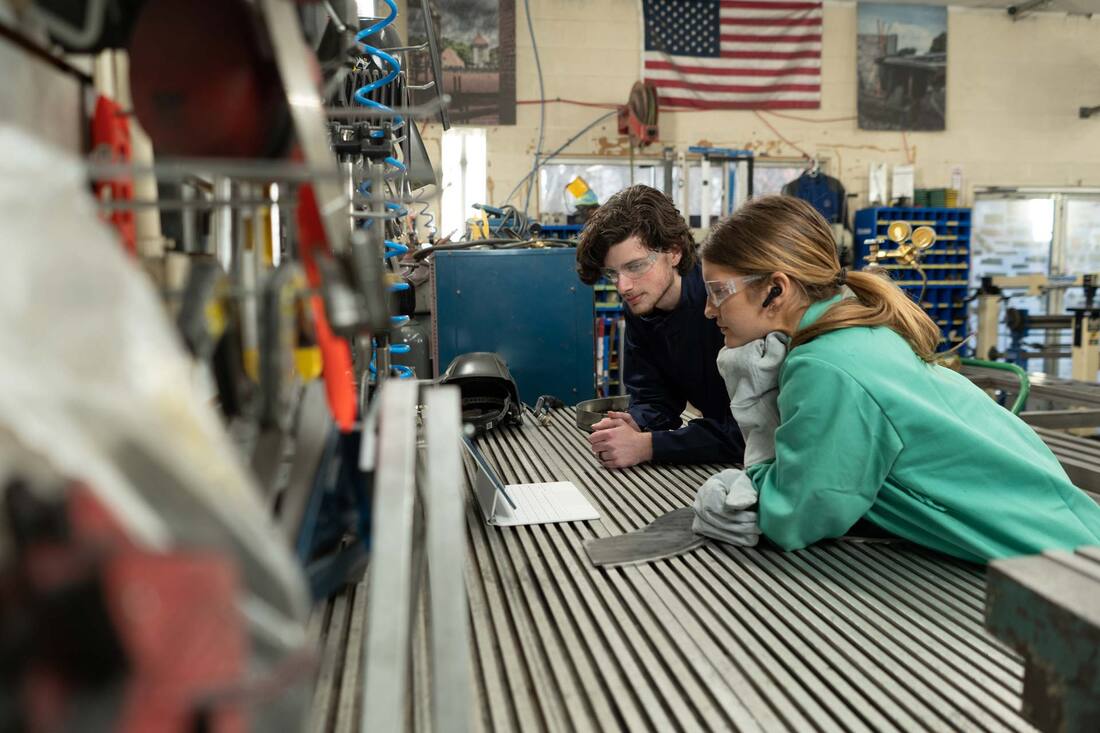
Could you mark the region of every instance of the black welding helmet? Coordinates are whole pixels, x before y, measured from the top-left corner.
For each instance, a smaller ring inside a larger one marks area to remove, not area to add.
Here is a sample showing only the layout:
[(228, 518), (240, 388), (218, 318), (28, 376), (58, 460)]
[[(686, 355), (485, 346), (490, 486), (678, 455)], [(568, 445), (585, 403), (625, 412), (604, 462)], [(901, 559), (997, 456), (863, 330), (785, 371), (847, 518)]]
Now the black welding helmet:
[(463, 422), (473, 425), (478, 434), (484, 433), (501, 424), (519, 424), (522, 420), (522, 408), (517, 387), (504, 361), (498, 354), (490, 352), (472, 352), (457, 356), (449, 365), (440, 380), (440, 384), (451, 384), (460, 387)]

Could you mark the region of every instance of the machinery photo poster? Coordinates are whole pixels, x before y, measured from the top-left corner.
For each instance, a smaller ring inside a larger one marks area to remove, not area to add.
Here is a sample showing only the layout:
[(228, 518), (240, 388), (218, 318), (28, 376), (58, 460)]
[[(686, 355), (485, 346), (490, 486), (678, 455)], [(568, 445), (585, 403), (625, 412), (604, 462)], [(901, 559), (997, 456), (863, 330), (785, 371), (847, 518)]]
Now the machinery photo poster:
[(947, 8), (942, 6), (903, 5), (872, 3), (858, 3), (857, 61), (858, 77), (858, 123), (861, 130), (945, 131), (946, 70), (947, 66)]
[[(439, 34), (444, 93), (450, 95), (449, 113), (451, 121), (457, 124), (496, 125), (514, 125), (516, 121), (515, 39), (516, 17), (514, 0), (430, 0), (424, 4), (429, 7), (434, 26)], [(421, 3), (410, 6), (408, 26), (410, 41), (413, 45), (427, 42)], [(410, 83), (415, 85), (425, 84), (433, 78), (425, 56), (409, 66)], [(431, 95), (431, 91), (424, 91), (425, 100)]]

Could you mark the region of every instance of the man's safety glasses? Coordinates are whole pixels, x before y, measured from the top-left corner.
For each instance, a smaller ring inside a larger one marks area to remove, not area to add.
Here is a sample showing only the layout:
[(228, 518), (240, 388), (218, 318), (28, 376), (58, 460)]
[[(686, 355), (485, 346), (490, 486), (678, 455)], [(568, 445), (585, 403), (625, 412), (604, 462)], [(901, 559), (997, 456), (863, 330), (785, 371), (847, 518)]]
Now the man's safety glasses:
[(745, 284), (761, 279), (762, 275), (750, 275), (726, 280), (708, 281), (704, 283), (708, 298), (713, 307), (719, 308), (726, 299), (744, 288)]
[(628, 262), (621, 269), (617, 270), (613, 268), (601, 268), (600, 271), (603, 277), (609, 282), (613, 284), (617, 283), (620, 276), (625, 275), (633, 281), (645, 275), (653, 266), (658, 256), (658, 252), (651, 252), (648, 256)]

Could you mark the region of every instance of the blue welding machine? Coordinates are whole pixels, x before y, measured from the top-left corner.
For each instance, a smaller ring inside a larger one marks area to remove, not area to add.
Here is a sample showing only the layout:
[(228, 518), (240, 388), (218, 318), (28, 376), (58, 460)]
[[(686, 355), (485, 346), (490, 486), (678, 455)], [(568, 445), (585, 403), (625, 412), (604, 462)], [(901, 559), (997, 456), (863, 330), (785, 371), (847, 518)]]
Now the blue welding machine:
[(571, 404), (594, 397), (594, 310), (593, 289), (579, 281), (575, 268), (575, 249), (569, 247), (540, 249), (480, 250), (441, 251), (434, 255), (434, 316), (433, 353), (436, 376), (459, 354), (478, 351), (496, 352), (504, 359), (519, 388), (521, 399), (531, 406), (540, 395), (549, 394)]

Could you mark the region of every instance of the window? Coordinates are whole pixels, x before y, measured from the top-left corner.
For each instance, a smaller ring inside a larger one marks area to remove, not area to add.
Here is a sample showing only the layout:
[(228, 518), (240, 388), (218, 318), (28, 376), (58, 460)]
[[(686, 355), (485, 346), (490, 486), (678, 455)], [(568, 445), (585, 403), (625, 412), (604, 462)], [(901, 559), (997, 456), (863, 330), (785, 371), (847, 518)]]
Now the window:
[(754, 167), (753, 180), (753, 197), (782, 193), (782, 188), (788, 183), (796, 179), (808, 168), (804, 162), (793, 164), (766, 164), (758, 159)]
[(466, 219), (474, 214), (472, 207), (476, 203), (487, 203), (487, 189), (486, 134), (484, 128), (453, 128), (442, 133), (442, 169), (443, 175), (441, 199), (441, 221), (440, 234), (445, 236), (453, 232), (456, 239), (464, 233)]
[(611, 196), (633, 184), (644, 184), (660, 189), (662, 185), (661, 176), (664, 170), (652, 164), (635, 164), (633, 181), (629, 163), (613, 163), (579, 160), (575, 162), (563, 160), (559, 162), (552, 161), (542, 165), (539, 170), (540, 215), (568, 215), (575, 212), (564, 188), (578, 176), (584, 179), (601, 204), (606, 202)]
[(1100, 273), (1100, 198), (1086, 198), (1068, 197), (1066, 201), (1065, 216), (1066, 220), (1065, 237), (1064, 271), (1070, 275)]
[[(982, 276), (1016, 276), (1050, 272), (1050, 255), (1053, 238), (1054, 202), (1050, 197), (980, 197), (974, 203), (972, 221), (970, 290), (979, 287)], [(1023, 291), (1009, 291), (1010, 298), (1005, 307), (1027, 310), (1031, 314), (1047, 314), (1047, 302), (1044, 296), (1029, 296)], [(997, 349), (1004, 354), (1009, 348), (1010, 336), (1002, 315), (998, 336)], [(977, 313), (971, 309), (970, 333), (977, 332)]]
[[(703, 200), (702, 169), (698, 162), (688, 164), (688, 211), (692, 219), (692, 226), (699, 226), (699, 219), (703, 211), (702, 204)], [(722, 209), (722, 199), (723, 167), (718, 164), (712, 164), (709, 168), (706, 187), (709, 215), (712, 220), (720, 216)], [(675, 166), (673, 170), (673, 199), (678, 209), (683, 209), (680, 166)]]
[[(1064, 206), (1063, 213), (1065, 224), (1062, 230), (1062, 240), (1060, 272), (1072, 276), (1100, 273), (1100, 197), (1077, 197), (1068, 195), (1063, 198)], [(1060, 312), (1068, 312), (1069, 308), (1085, 307), (1085, 296), (1083, 287), (1074, 287), (1061, 292)], [(1059, 363), (1058, 376), (1069, 378), (1072, 374), (1072, 362), (1065, 358)], [(1072, 337), (1068, 332), (1063, 339), (1064, 351), (1069, 351), (1072, 346)], [(1100, 304), (1094, 299), (1093, 305)]]
[[(711, 221), (723, 215), (723, 211), (734, 210), (741, 202), (737, 190), (747, 175), (745, 164), (731, 164), (727, 167), (723, 162), (714, 159), (709, 168), (707, 196)], [(783, 186), (803, 173), (806, 169), (805, 162), (789, 163), (771, 162), (755, 159), (753, 169), (753, 197), (781, 193)], [(688, 207), (693, 226), (699, 226), (702, 210), (702, 170), (699, 162), (690, 162), (688, 168)], [(680, 181), (680, 167), (673, 169), (674, 197), (678, 208), (682, 208)], [(730, 177), (723, 190), (723, 178), (726, 174)], [(731, 200), (723, 206), (723, 193)]]
[[(971, 287), (977, 288), (982, 276), (1041, 274), (1075, 276), (1100, 272), (1100, 196), (1081, 192), (1041, 192), (1033, 193), (979, 193), (974, 205), (972, 246)], [(1067, 313), (1067, 309), (1084, 305), (1083, 287), (1051, 289), (1046, 295), (1030, 296), (1021, 290), (1010, 290), (1004, 307), (1026, 310), (1033, 315)], [(1065, 330), (1031, 331), (1027, 336), (1025, 351), (1034, 351), (1041, 348), (1068, 354), (1071, 346), (1071, 334)], [(1040, 368), (1049, 373), (1068, 378), (1072, 372), (1070, 358), (1029, 361), (1028, 369)], [(1010, 339), (1008, 329), (1001, 323), (997, 348), (1002, 352), (1007, 349)]]

